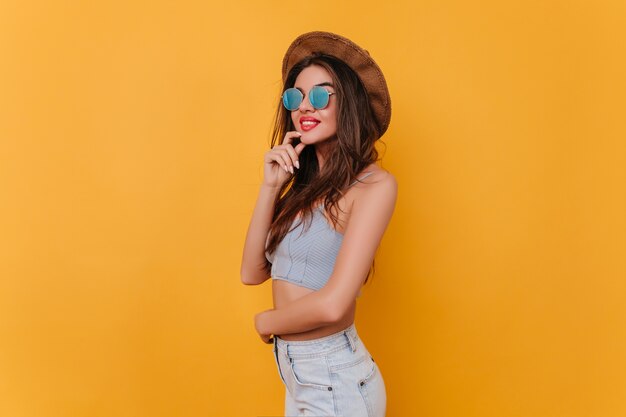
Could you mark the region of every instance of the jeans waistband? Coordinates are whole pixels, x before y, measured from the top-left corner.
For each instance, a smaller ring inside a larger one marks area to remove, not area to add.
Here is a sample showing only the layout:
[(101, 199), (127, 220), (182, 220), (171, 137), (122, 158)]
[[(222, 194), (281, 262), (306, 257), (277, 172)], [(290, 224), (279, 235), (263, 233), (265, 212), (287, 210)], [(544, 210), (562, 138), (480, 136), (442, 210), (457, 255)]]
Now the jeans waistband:
[(275, 348), (281, 351), (291, 358), (314, 357), (321, 356), (340, 349), (348, 345), (354, 352), (356, 349), (356, 344), (360, 340), (354, 323), (343, 330), (317, 339), (298, 341), (292, 341), (286, 340), (274, 335), (274, 344)]

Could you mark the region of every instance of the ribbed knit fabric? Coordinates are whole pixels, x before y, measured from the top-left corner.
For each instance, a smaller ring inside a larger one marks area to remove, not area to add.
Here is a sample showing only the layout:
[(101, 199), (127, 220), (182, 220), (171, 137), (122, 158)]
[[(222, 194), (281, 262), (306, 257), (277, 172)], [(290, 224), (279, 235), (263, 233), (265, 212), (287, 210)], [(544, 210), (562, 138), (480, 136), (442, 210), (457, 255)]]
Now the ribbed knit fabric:
[[(324, 215), (324, 208), (323, 203), (319, 206), (314, 208), (310, 226), (304, 232), (304, 222), (288, 232), (284, 239), (280, 242), (273, 254), (266, 253), (266, 257), (271, 264), (271, 275), (273, 279), (289, 281), (297, 285), (315, 290), (319, 290), (326, 284), (334, 269), (335, 261), (343, 239), (343, 235), (335, 230)], [(373, 173), (367, 172), (360, 180)], [(294, 223), (300, 220), (295, 218)], [(357, 181), (349, 185), (354, 185)]]

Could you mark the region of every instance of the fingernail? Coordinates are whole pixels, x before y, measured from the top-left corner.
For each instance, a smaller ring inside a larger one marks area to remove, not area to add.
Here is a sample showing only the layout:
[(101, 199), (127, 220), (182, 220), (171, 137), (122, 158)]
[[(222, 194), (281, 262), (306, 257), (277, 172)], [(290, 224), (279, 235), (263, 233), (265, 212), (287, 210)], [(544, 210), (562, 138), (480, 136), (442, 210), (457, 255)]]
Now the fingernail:
[(291, 173), (294, 174), (294, 169), (291, 165), (289, 168)]
[(295, 161), (295, 165), (299, 170), (300, 168), (299, 161)]

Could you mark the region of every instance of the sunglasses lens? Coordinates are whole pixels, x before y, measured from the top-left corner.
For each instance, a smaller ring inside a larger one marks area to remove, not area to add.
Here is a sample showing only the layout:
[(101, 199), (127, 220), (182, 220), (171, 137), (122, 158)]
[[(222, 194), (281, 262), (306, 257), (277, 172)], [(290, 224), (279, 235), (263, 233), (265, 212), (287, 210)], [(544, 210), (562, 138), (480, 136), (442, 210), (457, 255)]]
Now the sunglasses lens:
[(288, 110), (292, 111), (297, 109), (300, 105), (302, 101), (303, 97), (302, 93), (298, 89), (294, 88), (290, 88), (285, 90), (282, 97), (284, 106)]
[(324, 88), (320, 86), (314, 86), (309, 93), (309, 99), (313, 107), (317, 109), (322, 109), (328, 105), (330, 95), (328, 91)]

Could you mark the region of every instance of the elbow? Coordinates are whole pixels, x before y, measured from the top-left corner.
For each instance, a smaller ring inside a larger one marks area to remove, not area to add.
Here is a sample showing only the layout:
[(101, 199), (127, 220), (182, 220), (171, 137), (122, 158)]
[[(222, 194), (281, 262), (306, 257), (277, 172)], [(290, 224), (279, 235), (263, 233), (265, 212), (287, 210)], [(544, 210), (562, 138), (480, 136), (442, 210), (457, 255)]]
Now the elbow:
[(245, 275), (241, 275), (241, 283), (244, 285), (256, 285), (253, 281), (248, 278), (249, 277)]
[(321, 304), (318, 311), (322, 311), (322, 320), (326, 322), (326, 324), (335, 324), (345, 319), (347, 314), (355, 307), (355, 298), (345, 290), (330, 285), (326, 285), (319, 291)]
[(255, 280), (254, 280), (252, 276), (248, 273), (244, 271), (241, 271), (240, 277), (242, 285), (256, 285), (259, 283)]
[(324, 323), (327, 325), (335, 324), (336, 323), (340, 320), (342, 316), (339, 312), (339, 308), (331, 308), (333, 309), (329, 309), (325, 312), (324, 319)]
[(345, 314), (345, 310), (339, 302), (331, 297), (327, 297), (324, 301), (320, 311), (322, 311), (322, 320), (326, 325), (334, 324), (342, 320)]
[(240, 272), (240, 279), (242, 284), (247, 285), (258, 285), (266, 281), (270, 277), (263, 271), (250, 271), (244, 268), (242, 268)]

